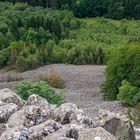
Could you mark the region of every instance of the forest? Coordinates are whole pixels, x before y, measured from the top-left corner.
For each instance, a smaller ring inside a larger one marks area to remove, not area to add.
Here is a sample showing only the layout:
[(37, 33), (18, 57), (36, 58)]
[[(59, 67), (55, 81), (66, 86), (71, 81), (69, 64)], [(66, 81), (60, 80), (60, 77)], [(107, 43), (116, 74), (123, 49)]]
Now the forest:
[(96, 20), (84, 19), (79, 19), (75, 18), (71, 11), (65, 10), (57, 10), (45, 9), (41, 7), (33, 7), (26, 4), (17, 3), (15, 6), (10, 3), (1, 3), (0, 26), (0, 67), (3, 67), (9, 65), (13, 66), (20, 70), (26, 70), (38, 67), (45, 64), (56, 63), (82, 64), (106, 64), (110, 50), (118, 46), (125, 45), (133, 43), (139, 43), (140, 39), (140, 21), (131, 20), (131, 21), (126, 20), (116, 21), (111, 20), (103, 18), (96, 18)]
[(41, 6), (56, 9), (69, 9), (73, 12), (76, 17), (97, 17), (103, 16), (109, 18), (117, 19), (121, 19), (125, 18), (130, 19), (134, 18), (135, 19), (140, 19), (140, 4), (139, 0), (4, 0), (2, 1), (7, 1), (15, 3), (18, 2), (26, 2), (34, 6)]
[[(114, 100), (118, 100), (123, 104), (133, 107), (136, 106), (140, 107), (140, 19), (140, 0), (60, 0), (16, 0), (3, 0), (0, 4), (0, 68), (14, 70), (21, 72), (34, 69), (45, 65), (58, 63), (80, 65), (107, 65), (105, 73), (105, 79), (101, 86), (104, 95), (104, 99)], [(26, 87), (32, 91), (31, 87), (37, 92), (42, 88), (43, 97), (45, 97), (46, 83), (40, 82), (37, 84), (24, 83), (19, 86), (18, 92), (22, 97)], [(52, 89), (51, 90), (56, 100), (60, 98), (56, 97)], [(54, 103), (58, 102), (50, 99)], [(50, 88), (47, 83), (48, 88)], [(25, 92), (25, 96), (27, 96)]]

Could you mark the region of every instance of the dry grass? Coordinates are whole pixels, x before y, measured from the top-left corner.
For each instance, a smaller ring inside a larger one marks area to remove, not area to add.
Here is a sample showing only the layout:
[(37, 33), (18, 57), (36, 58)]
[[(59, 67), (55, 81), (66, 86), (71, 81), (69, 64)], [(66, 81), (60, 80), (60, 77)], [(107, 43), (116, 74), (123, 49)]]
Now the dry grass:
[(39, 76), (39, 80), (46, 81), (48, 82), (48, 84), (55, 88), (58, 88), (63, 89), (64, 87), (64, 81), (59, 74), (54, 71), (50, 71), (52, 72), (46, 73), (48, 72), (40, 74)]

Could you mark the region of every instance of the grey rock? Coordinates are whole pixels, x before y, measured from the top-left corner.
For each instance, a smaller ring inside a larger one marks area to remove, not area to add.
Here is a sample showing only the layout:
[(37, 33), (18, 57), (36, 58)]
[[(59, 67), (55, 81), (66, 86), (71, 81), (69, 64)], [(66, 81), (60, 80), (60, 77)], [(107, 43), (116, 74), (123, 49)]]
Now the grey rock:
[(116, 138), (111, 134), (104, 129), (100, 127), (95, 128), (87, 129), (79, 125), (71, 124), (67, 124), (69, 125), (64, 125), (62, 129), (59, 130), (52, 134), (51, 134), (42, 140), (116, 140)]
[(26, 119), (25, 113), (25, 109), (23, 106), (23, 108), (19, 110), (10, 116), (10, 117), (7, 123), (9, 127), (14, 128), (15, 127), (24, 126), (24, 123)]
[[(24, 126), (29, 128), (30, 127), (37, 125), (44, 122), (45, 121), (51, 118), (52, 114), (51, 109), (47, 101), (48, 100), (43, 99), (43, 98), (36, 95), (31, 95), (28, 100), (24, 107), (20, 110), (13, 114), (9, 119), (8, 123), (10, 127), (20, 126)], [(18, 120), (20, 121), (15, 121)]]
[(48, 119), (47, 114), (46, 115), (47, 110), (43, 110), (38, 106), (30, 105), (32, 106), (26, 106), (24, 107), (20, 110), (15, 113), (9, 118), (8, 125), (11, 127), (19, 126), (23, 126), (28, 127), (28, 128), (39, 124), (47, 120)]
[(37, 125), (51, 118), (52, 117), (52, 113), (49, 103), (43, 98), (37, 95), (32, 95), (29, 97), (24, 110), (25, 110), (25, 114), (26, 120), (25, 119), (24, 125), (27, 127), (33, 127), (31, 126)]
[(135, 140), (135, 134), (132, 122), (129, 119), (125, 114), (116, 114), (116, 113), (103, 110), (100, 110), (98, 116), (99, 116), (96, 121), (97, 122), (99, 126), (101, 126), (106, 130), (115, 136), (119, 140)]
[(3, 133), (2, 134), (0, 138), (0, 139), (5, 140), (28, 140), (28, 136), (30, 132), (29, 131), (27, 128), (23, 127), (16, 127), (14, 128), (10, 128), (8, 129)]
[(73, 124), (65, 124), (67, 125), (63, 125), (63, 127), (54, 133), (49, 135), (45, 138), (42, 140), (76, 140), (78, 137), (78, 132), (83, 130), (84, 128), (84, 127), (79, 125)]
[(24, 105), (25, 101), (21, 99), (18, 95), (9, 89), (7, 88), (0, 90), (0, 101), (7, 103), (14, 103), (15, 104), (20, 108)]
[(6, 123), (11, 115), (18, 110), (18, 106), (12, 103), (7, 104), (9, 103), (2, 103), (1, 101), (0, 106), (0, 123)]
[(136, 135), (136, 140), (140, 140), (140, 126), (138, 126), (134, 128)]
[(79, 132), (79, 135), (78, 140), (118, 140), (114, 137), (116, 136), (114, 136), (101, 127), (96, 127), (98, 128), (94, 128), (86, 130)]
[(32, 94), (28, 99), (25, 105), (27, 106), (31, 105), (42, 106), (49, 106), (49, 104), (47, 100), (35, 94)]
[(93, 121), (85, 115), (81, 109), (78, 109), (76, 105), (71, 103), (64, 103), (66, 104), (62, 104), (61, 106), (54, 110), (54, 120), (58, 121), (59, 122), (64, 125), (65, 124), (73, 123), (85, 125), (88, 127), (90, 126), (95, 127), (95, 125)]
[(62, 125), (58, 123), (53, 120), (47, 120), (47, 121), (39, 125), (31, 127), (30, 130), (31, 133), (30, 134), (28, 138), (30, 139), (28, 140), (40, 140), (52, 133), (53, 133), (62, 128)]
[(3, 123), (0, 123), (0, 137), (1, 135), (7, 128), (8, 127), (7, 124)]

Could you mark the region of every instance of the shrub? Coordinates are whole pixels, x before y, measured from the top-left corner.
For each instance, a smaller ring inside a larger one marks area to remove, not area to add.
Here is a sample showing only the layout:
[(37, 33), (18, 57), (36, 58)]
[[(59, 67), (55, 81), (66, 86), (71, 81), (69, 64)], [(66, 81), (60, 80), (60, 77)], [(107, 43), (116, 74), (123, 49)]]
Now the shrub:
[(24, 71), (36, 68), (40, 66), (41, 64), (38, 59), (36, 55), (30, 55), (26, 58), (23, 56), (21, 56), (17, 57), (17, 60), (15, 65), (16, 69), (20, 71)]
[(7, 65), (7, 61), (8, 63), (10, 52), (9, 54), (10, 49), (8, 48), (1, 50), (0, 53), (0, 68), (1, 68)]
[(121, 82), (124, 80), (126, 80), (132, 84), (134, 86), (140, 88), (140, 73), (139, 75), (140, 69), (140, 46), (138, 45), (128, 45), (126, 46), (120, 47), (113, 50), (110, 55), (109, 58), (108, 65), (106, 71), (106, 79), (103, 85), (103, 90), (105, 93), (105, 98), (112, 99), (117, 99), (117, 95), (119, 92), (119, 87), (121, 86)]
[(6, 33), (8, 29), (8, 25), (5, 23), (1, 24), (3, 23), (0, 23), (0, 32), (5, 33)]
[(48, 74), (49, 73), (41, 73), (43, 74), (39, 75), (39, 79), (43, 81), (47, 81), (49, 85), (50, 85), (55, 88), (60, 88), (60, 89), (64, 88), (64, 81), (60, 76), (60, 75), (53, 71)]
[(15, 89), (17, 94), (23, 98), (25, 100), (27, 100), (30, 95), (35, 94), (36, 94), (44, 98), (46, 98), (49, 103), (56, 104), (61, 104), (62, 102), (63, 101), (61, 96), (53, 90), (51, 86), (46, 82), (41, 81), (39, 82), (34, 83), (28, 82), (23, 82), (17, 85)]
[(64, 63), (66, 61), (66, 57), (67, 55), (66, 54), (67, 52), (65, 48), (55, 47), (53, 50), (52, 54), (53, 62), (56, 63)]
[(137, 104), (140, 98), (139, 99), (140, 93), (140, 89), (138, 89), (138, 88), (131, 85), (128, 81), (124, 80), (123, 79), (121, 87), (119, 88), (119, 92), (118, 96), (117, 96), (120, 101), (125, 104), (132, 105), (133, 105)]

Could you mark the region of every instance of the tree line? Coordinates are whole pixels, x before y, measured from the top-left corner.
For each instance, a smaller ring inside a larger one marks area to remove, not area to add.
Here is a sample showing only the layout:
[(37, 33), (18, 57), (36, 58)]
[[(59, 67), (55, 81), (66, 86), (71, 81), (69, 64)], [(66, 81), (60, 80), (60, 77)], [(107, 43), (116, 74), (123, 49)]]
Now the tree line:
[(92, 17), (103, 16), (108, 18), (119, 19), (125, 18), (129, 19), (133, 18), (138, 19), (140, 19), (140, 1), (138, 0), (4, 0), (2, 1), (7, 1), (15, 3), (18, 2), (26, 2), (34, 6), (40, 6), (47, 7), (55, 9), (62, 9), (66, 8), (72, 10), (75, 16), (83, 18), (84, 17)]

